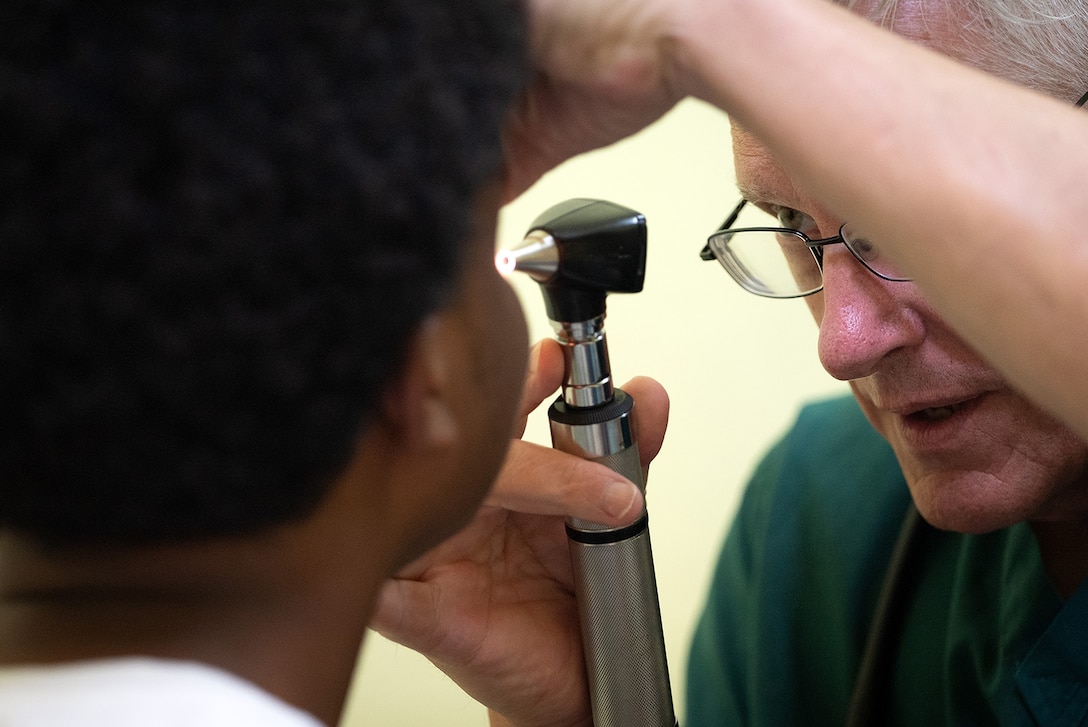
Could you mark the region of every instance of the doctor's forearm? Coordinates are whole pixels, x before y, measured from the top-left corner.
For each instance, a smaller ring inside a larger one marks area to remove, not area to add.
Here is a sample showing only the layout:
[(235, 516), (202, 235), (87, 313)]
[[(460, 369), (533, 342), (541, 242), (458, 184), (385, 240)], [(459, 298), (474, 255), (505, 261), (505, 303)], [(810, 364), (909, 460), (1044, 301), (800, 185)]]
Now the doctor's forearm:
[(685, 89), (721, 107), (764, 142), (791, 175), (898, 258), (946, 318), (1019, 387), (1088, 438), (1088, 296), (1082, 292), (1088, 276), (1088, 247), (1083, 232), (1088, 206), (1083, 178), (1088, 171), (1088, 113), (995, 79), (887, 33), (823, 0), (735, 0), (692, 4), (686, 20), (676, 23), (677, 79)]

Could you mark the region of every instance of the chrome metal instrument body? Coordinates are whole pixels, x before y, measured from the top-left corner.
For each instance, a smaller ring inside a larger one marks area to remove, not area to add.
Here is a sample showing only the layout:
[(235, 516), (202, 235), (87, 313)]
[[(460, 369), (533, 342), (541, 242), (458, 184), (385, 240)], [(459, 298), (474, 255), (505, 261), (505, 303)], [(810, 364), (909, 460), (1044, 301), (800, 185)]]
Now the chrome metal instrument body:
[[(528, 273), (542, 285), (548, 314), (564, 352), (565, 372), (562, 392), (549, 409), (553, 447), (604, 464), (646, 490), (632, 418), (633, 400), (613, 384), (604, 327), (606, 293), (641, 291), (645, 268), (646, 232), (644, 216), (609, 202), (578, 199), (552, 207), (534, 222), (520, 249), (500, 255), (499, 266)], [(566, 525), (574, 574), (595, 727), (676, 727), (646, 511), (633, 524), (618, 528), (571, 518)]]

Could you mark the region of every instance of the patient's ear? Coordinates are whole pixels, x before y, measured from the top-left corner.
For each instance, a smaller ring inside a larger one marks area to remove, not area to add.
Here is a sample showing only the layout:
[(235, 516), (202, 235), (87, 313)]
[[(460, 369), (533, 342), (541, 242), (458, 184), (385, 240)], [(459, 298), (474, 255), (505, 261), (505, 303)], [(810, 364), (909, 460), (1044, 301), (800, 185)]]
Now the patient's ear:
[(389, 434), (407, 449), (418, 450), (447, 447), (454, 444), (460, 436), (460, 428), (455, 415), (458, 404), (454, 399), (458, 388), (453, 380), (456, 367), (452, 357), (457, 355), (448, 317), (436, 313), (428, 317), (417, 329), (411, 340), (398, 373), (389, 382), (383, 397), (379, 417), (390, 430)]

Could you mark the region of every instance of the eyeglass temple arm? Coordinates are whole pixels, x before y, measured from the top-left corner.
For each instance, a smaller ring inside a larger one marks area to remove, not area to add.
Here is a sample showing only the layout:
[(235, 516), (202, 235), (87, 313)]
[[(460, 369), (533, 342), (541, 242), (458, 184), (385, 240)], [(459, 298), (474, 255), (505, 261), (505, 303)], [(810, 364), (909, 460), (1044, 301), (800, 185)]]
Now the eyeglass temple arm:
[[(743, 197), (729, 215), (717, 229), (715, 233), (724, 231), (730, 228), (735, 222), (740, 213), (748, 201)], [(715, 256), (708, 242), (704, 246), (700, 252), (700, 258), (705, 261), (716, 260)]]

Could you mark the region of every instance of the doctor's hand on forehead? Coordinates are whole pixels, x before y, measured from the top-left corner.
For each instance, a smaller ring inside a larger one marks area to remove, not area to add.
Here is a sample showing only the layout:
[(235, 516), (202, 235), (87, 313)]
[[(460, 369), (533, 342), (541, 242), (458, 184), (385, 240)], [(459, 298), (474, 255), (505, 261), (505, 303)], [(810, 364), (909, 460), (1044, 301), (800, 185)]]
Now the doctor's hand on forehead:
[(685, 17), (682, 6), (692, 4), (687, 0), (668, 2), (651, 0), (529, 0), (532, 54), (539, 73), (508, 128), (507, 197), (516, 197), (544, 173), (574, 155), (608, 145), (641, 130), (670, 110), (687, 92), (674, 82), (672, 53), (661, 45), (676, 17)]

